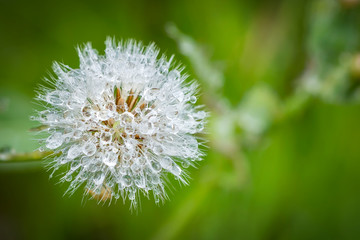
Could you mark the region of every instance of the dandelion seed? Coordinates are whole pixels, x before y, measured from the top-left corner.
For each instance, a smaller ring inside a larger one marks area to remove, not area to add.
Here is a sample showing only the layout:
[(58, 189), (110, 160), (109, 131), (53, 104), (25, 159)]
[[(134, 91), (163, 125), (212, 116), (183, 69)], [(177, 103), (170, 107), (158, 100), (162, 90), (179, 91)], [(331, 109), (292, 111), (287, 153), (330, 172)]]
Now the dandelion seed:
[(82, 185), (86, 194), (100, 201), (116, 199), (120, 196), (131, 201), (133, 207), (137, 206), (140, 192), (147, 196), (152, 192), (156, 203), (167, 198), (164, 181), (167, 175), (172, 175), (186, 184), (186, 172), (179, 166), (188, 167), (190, 163), (201, 160), (203, 154), (199, 149), (200, 139), (193, 135), (203, 130), (207, 114), (195, 107), (197, 87), (195, 83), (185, 83), (186, 78), (180, 67), (173, 67), (172, 61), (160, 55), (153, 43), (146, 47), (134, 41), (116, 44), (110, 37), (106, 42), (105, 55), (100, 55), (88, 44), (82, 49), (78, 49), (80, 60), (80, 66), (78, 70), (58, 63), (53, 64), (53, 70), (57, 76), (49, 80), (56, 89), (42, 88), (37, 99), (43, 103), (46, 109), (33, 118), (47, 126), (48, 135), (43, 141), (44, 147), (57, 153), (49, 166), (55, 171), (66, 165), (69, 172), (64, 173), (62, 180), (71, 182), (68, 192), (72, 193)]

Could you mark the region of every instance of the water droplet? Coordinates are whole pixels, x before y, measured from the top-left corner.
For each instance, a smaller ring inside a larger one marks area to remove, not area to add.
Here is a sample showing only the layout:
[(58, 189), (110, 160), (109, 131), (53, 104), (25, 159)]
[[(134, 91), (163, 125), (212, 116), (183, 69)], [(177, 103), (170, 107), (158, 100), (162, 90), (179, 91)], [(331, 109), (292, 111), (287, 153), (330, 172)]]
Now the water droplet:
[(204, 129), (204, 124), (200, 122), (200, 123), (197, 124), (196, 129), (199, 133), (200, 132)]
[(157, 145), (153, 148), (153, 152), (157, 155), (161, 155), (163, 152), (164, 151), (162, 146), (161, 145)]
[(107, 111), (98, 111), (97, 114), (98, 119), (102, 121), (108, 120), (109, 116), (108, 118), (108, 115)]
[(51, 122), (57, 122), (59, 118), (59, 115), (55, 113), (49, 113), (46, 117), (46, 121)]
[(116, 108), (114, 103), (111, 102), (106, 104), (106, 109), (110, 110), (111, 111), (115, 111)]
[(128, 125), (132, 123), (134, 118), (133, 114), (128, 112), (125, 112), (121, 114), (119, 118), (119, 119), (121, 126), (123, 126)]
[(90, 107), (88, 106), (86, 106), (82, 108), (82, 115), (86, 118), (90, 118), (91, 116), (91, 111), (92, 111)]
[(118, 160), (117, 155), (112, 152), (108, 152), (105, 156), (103, 160), (103, 163), (110, 167), (114, 167), (117, 164)]
[(90, 142), (86, 143), (83, 147), (83, 153), (88, 156), (93, 156), (91, 155), (95, 154), (96, 150), (97, 150), (95, 144), (94, 144)]
[(65, 158), (62, 156), (61, 156), (58, 161), (60, 164), (65, 164), (69, 162), (69, 159)]
[(154, 196), (155, 204), (159, 204), (160, 200), (158, 196), (159, 195), (154, 194)]
[(182, 102), (184, 99), (184, 93), (181, 91), (176, 91), (178, 92), (174, 92), (173, 94), (176, 99), (180, 102)]
[(72, 180), (72, 176), (70, 174), (66, 174), (68, 175), (65, 175), (64, 179), (66, 180), (64, 181), (70, 182)]
[(182, 171), (180, 167), (176, 164), (173, 162), (171, 168), (170, 167), (170, 172), (176, 176), (180, 176), (180, 175)]
[(159, 89), (157, 88), (149, 88), (151, 89), (147, 89), (144, 93), (145, 100), (149, 102), (150, 101), (154, 100), (157, 96), (158, 92), (159, 94)]
[(162, 169), (160, 163), (159, 163), (155, 161), (151, 161), (151, 166), (154, 172), (158, 172)]
[(206, 116), (207, 115), (205, 111), (200, 111), (196, 113), (195, 112), (194, 117), (196, 117), (198, 119), (204, 119)]
[(48, 138), (46, 141), (46, 147), (49, 149), (55, 149), (61, 146), (63, 142), (63, 138), (61, 133), (55, 133), (53, 134), (49, 137)]
[(137, 174), (141, 172), (142, 168), (141, 169), (141, 165), (140, 165), (136, 162), (132, 164), (131, 169), (133, 172), (133, 173)]
[(114, 187), (115, 183), (112, 181), (110, 182), (109, 183), (108, 181), (107, 186), (112, 189)]
[(135, 201), (136, 191), (132, 189), (129, 191), (128, 199), (129, 197), (129, 200), (133, 201), (134, 199)]
[(73, 161), (71, 165), (71, 169), (74, 170), (75, 170), (80, 167), (80, 161)]
[(172, 165), (173, 161), (170, 157), (167, 156), (162, 158), (161, 157), (160, 162), (159, 160), (161, 166), (165, 169), (169, 169)]
[(59, 91), (55, 91), (48, 93), (46, 97), (46, 101), (53, 105), (61, 105), (63, 102), (61, 98), (60, 93)]
[(73, 146), (68, 150), (67, 157), (69, 159), (73, 159), (80, 155), (81, 151), (81, 148), (79, 146), (75, 145)]
[(114, 193), (113, 195), (116, 200), (120, 198), (120, 195), (118, 193)]
[(100, 137), (103, 142), (108, 143), (111, 141), (112, 137), (111, 133), (107, 132), (103, 132)]
[(196, 96), (191, 96), (190, 98), (190, 102), (193, 104), (195, 104), (197, 100)]
[(95, 173), (93, 180), (96, 185), (98, 185), (102, 184), (105, 178), (105, 174), (100, 171), (99, 171)]
[(149, 122), (144, 122), (140, 124), (139, 127), (139, 131), (143, 134), (150, 134), (152, 133), (154, 129), (153, 128), (153, 123)]
[(126, 125), (124, 129), (125, 133), (126, 133), (130, 135), (132, 135), (134, 133), (134, 129), (133, 126), (129, 125)]
[(75, 130), (73, 133), (73, 137), (76, 139), (80, 138), (82, 133), (80, 130)]
[(163, 91), (161, 91), (158, 96), (158, 99), (161, 101), (165, 101), (165, 100), (167, 96), (167, 92)]
[(189, 148), (193, 151), (197, 151), (198, 149), (198, 144), (197, 140), (193, 137), (189, 136), (186, 141), (187, 144)]
[(135, 185), (140, 188), (145, 188), (146, 184), (145, 182), (145, 178), (140, 175), (136, 176), (135, 175), (134, 181)]
[(169, 106), (166, 110), (166, 116), (170, 119), (175, 119), (178, 115), (178, 110), (173, 106)]
[(184, 160), (182, 163), (182, 165), (184, 168), (188, 168), (190, 165), (190, 163), (189, 162)]
[(127, 187), (131, 186), (132, 182), (132, 180), (130, 176), (128, 175), (124, 175), (122, 178), (122, 183), (123, 183), (125, 187)]
[(152, 68), (147, 68), (143, 71), (145, 72), (143, 73), (145, 77), (150, 77), (154, 75), (155, 73), (154, 69)]
[(160, 177), (159, 176), (154, 174), (154, 175), (151, 176), (151, 182), (156, 185), (160, 183), (161, 181), (160, 182)]
[(168, 72), (168, 67), (165, 65), (161, 65), (160, 68), (160, 73), (163, 74), (167, 74)]
[(179, 78), (180, 76), (180, 72), (177, 70), (171, 70), (173, 71), (169, 72), (168, 77), (172, 79), (173, 80), (175, 80)]

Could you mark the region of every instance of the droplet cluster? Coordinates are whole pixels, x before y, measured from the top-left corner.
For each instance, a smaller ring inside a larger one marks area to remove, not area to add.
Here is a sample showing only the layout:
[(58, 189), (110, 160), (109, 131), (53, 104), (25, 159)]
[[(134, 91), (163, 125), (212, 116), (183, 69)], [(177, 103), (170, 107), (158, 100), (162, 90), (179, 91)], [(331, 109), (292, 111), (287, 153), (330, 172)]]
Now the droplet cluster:
[(147, 196), (152, 193), (156, 203), (167, 198), (164, 181), (168, 175), (172, 175), (181, 182), (186, 183), (186, 168), (193, 165), (202, 158), (203, 154), (199, 147), (202, 143), (195, 134), (203, 131), (207, 113), (201, 110), (201, 106), (195, 106), (197, 86), (194, 82), (185, 82), (186, 78), (180, 67), (173, 67), (172, 58), (168, 60), (163, 56), (159, 56), (159, 52), (153, 44), (145, 47), (134, 41), (117, 44), (109, 37), (106, 42), (105, 55), (100, 55), (88, 44), (83, 48), (78, 50), (80, 61), (80, 69), (73, 69), (63, 64), (55, 63), (53, 67), (56, 76), (49, 80), (55, 87), (51, 89), (44, 87), (37, 97), (46, 108), (33, 118), (47, 126), (47, 137), (44, 141), (44, 147), (57, 153), (50, 164), (54, 172), (64, 166), (66, 170), (60, 180), (70, 182), (69, 190), (70, 194), (83, 185), (86, 192), (98, 200), (120, 199), (129, 199), (134, 207), (138, 204), (139, 192), (143, 193)]

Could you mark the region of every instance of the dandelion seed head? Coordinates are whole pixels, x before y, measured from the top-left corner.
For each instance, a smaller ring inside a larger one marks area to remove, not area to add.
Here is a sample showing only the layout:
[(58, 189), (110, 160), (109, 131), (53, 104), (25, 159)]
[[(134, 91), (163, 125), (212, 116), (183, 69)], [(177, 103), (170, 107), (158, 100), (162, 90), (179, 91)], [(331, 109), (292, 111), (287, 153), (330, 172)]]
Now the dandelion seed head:
[(46, 108), (33, 118), (47, 126), (47, 137), (43, 139), (44, 147), (57, 153), (49, 165), (55, 172), (65, 165), (67, 170), (63, 174), (60, 180), (70, 182), (68, 192), (72, 193), (80, 187), (84, 187), (86, 193), (99, 201), (122, 198), (131, 200), (131, 205), (137, 207), (139, 192), (147, 196), (152, 193), (157, 203), (166, 199), (165, 182), (167, 176), (172, 175), (183, 183), (187, 183), (185, 168), (192, 166), (203, 157), (203, 152), (198, 148), (202, 143), (198, 136), (194, 135), (203, 131), (207, 115), (201, 106), (195, 106), (198, 87), (196, 83), (185, 81), (187, 76), (182, 73), (183, 69), (159, 54), (159, 50), (152, 44), (146, 47), (134, 41), (123, 43), (116, 43), (110, 37), (106, 41), (105, 55), (101, 55), (88, 44), (78, 50), (81, 66), (76, 70), (62, 64), (54, 63), (53, 69), (56, 76), (49, 80), (54, 88), (42, 88), (37, 98)]

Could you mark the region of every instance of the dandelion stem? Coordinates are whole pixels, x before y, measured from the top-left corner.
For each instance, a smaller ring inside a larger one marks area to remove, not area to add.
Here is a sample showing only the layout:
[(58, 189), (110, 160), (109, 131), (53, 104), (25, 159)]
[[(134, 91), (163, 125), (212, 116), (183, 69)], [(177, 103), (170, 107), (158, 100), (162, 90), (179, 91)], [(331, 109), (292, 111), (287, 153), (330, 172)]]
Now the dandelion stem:
[(37, 161), (41, 161), (46, 157), (53, 153), (54, 152), (50, 151), (41, 152), (37, 150), (36, 151), (27, 153), (18, 153), (10, 152), (0, 153), (0, 164), (12, 162), (24, 162)]
[(49, 151), (45, 152), (36, 151), (27, 153), (22, 153), (6, 152), (0, 153), (0, 172), (22, 171), (26, 171), (42, 169), (42, 163), (43, 159), (53, 153)]

